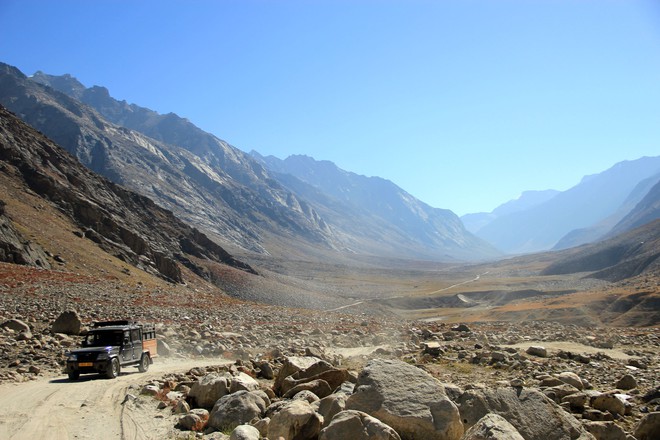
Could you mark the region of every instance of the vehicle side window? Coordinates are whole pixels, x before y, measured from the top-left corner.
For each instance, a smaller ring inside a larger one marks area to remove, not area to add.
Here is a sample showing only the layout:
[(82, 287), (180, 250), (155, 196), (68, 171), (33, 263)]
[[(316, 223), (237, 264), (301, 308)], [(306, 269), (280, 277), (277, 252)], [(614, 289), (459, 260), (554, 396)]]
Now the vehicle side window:
[(139, 329), (134, 329), (132, 330), (131, 331), (131, 340), (134, 341), (141, 341)]

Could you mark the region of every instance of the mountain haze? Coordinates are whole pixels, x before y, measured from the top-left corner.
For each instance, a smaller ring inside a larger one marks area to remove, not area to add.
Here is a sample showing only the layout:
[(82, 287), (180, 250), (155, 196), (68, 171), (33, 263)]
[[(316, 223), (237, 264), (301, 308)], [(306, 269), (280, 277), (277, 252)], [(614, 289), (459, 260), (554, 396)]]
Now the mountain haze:
[[(476, 238), (466, 231), (459, 218), (449, 210), (433, 208), (413, 197), (390, 181), (377, 177), (368, 177), (345, 171), (329, 161), (317, 161), (310, 157), (302, 155), (294, 155), (282, 160), (272, 156), (264, 157), (254, 151), (250, 153), (273, 172), (281, 184), (310, 201), (314, 208), (334, 224), (342, 224), (342, 230), (347, 231), (353, 236), (368, 240), (373, 251), (383, 252), (385, 245), (418, 252), (417, 258), (430, 258), (435, 249), (444, 248), (448, 258), (473, 259), (476, 251), (477, 255), (495, 257), (499, 253), (484, 241)], [(381, 236), (389, 236), (389, 243), (382, 243)]]
[[(648, 187), (652, 178), (660, 173), (660, 157), (646, 157), (635, 160), (620, 162), (602, 173), (584, 177), (579, 184), (554, 196), (545, 202), (531, 208), (498, 217), (478, 230), (476, 234), (506, 253), (528, 253), (551, 249), (564, 237), (573, 231), (589, 228), (613, 215), (610, 227), (626, 214), (626, 209), (633, 209), (635, 198), (642, 198), (644, 194), (643, 186)], [(592, 240), (607, 232), (608, 228), (604, 227), (587, 240)], [(574, 242), (585, 242), (574, 238)]]
[(608, 232), (608, 237), (612, 237), (639, 227), (654, 221), (660, 218), (660, 179), (646, 194), (643, 199), (639, 201), (635, 207)]
[(482, 212), (463, 215), (461, 218), (467, 230), (473, 233), (477, 233), (480, 229), (497, 218), (506, 215), (530, 209), (549, 200), (560, 192), (556, 190), (543, 190), (541, 191), (525, 191), (517, 198), (509, 201), (499, 206), (489, 213)]

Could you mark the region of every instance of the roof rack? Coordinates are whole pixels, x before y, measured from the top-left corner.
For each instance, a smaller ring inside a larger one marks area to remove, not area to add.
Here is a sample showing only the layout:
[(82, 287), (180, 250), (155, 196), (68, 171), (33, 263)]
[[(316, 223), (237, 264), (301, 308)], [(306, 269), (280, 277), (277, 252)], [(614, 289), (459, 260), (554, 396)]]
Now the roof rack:
[(120, 326), (130, 325), (134, 325), (138, 324), (134, 321), (124, 320), (115, 320), (113, 321), (94, 322), (93, 325), (94, 328), (110, 326)]

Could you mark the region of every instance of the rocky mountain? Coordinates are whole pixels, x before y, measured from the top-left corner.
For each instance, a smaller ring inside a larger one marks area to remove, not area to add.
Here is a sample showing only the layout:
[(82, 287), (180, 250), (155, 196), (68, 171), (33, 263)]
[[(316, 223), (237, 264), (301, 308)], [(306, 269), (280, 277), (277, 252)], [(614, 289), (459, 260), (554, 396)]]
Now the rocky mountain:
[[(318, 215), (303, 201), (276, 183), (262, 167), (245, 154), (210, 135), (183, 130), (177, 136), (191, 139), (199, 156), (185, 148), (155, 139), (137, 131), (113, 124), (92, 108), (60, 92), (31, 80), (11, 66), (1, 65), (0, 70), (0, 101), (25, 121), (50, 137), (79, 159), (84, 165), (118, 183), (147, 196), (188, 222), (199, 227), (228, 245), (266, 254), (266, 247), (274, 241), (291, 242), (296, 240), (330, 248), (334, 246), (333, 233)], [(188, 128), (192, 125), (173, 115), (158, 116), (152, 111), (157, 125), (175, 129), (178, 123)]]
[[(69, 75), (54, 77), (39, 72), (29, 79), (15, 69), (5, 65), (0, 76), (0, 100), (28, 122), (60, 143), (88, 166), (115, 181), (148, 196), (186, 221), (199, 227), (224, 244), (253, 252), (288, 255), (292, 253), (321, 256), (367, 254), (398, 258), (428, 258), (438, 260), (477, 259), (495, 255), (493, 249), (465, 231), (454, 215), (441, 209), (436, 212), (405, 195), (420, 213), (413, 226), (406, 225), (404, 219), (411, 219), (409, 204), (384, 202), (384, 206), (402, 207), (408, 211), (392, 214), (392, 218), (401, 217), (395, 226), (379, 214), (352, 213), (344, 204), (339, 212), (330, 209), (330, 205), (310, 201), (308, 188), (299, 193), (280, 183), (287, 179), (276, 178), (257, 160), (172, 113), (165, 115), (112, 98), (106, 88), (98, 87), (87, 88)], [(423, 218), (430, 214), (430, 221), (425, 224)]]
[[(528, 209), (501, 216), (479, 229), (476, 235), (491, 243), (499, 249), (507, 253), (528, 253), (551, 249), (570, 232), (591, 227), (610, 217), (617, 221), (609, 222), (612, 226), (625, 215), (625, 209), (621, 211), (622, 207), (628, 206), (632, 209), (635, 197), (643, 197), (643, 192), (637, 188), (642, 182), (660, 173), (660, 157), (645, 157), (636, 160), (620, 162), (602, 173), (584, 177), (579, 184), (554, 196), (545, 202)], [(580, 241), (572, 239), (574, 243)]]
[[(52, 205), (78, 228), (71, 236), (91, 241), (106, 252), (124, 262), (173, 282), (183, 282), (181, 265), (200, 276), (208, 278), (208, 271), (203, 261), (222, 263), (249, 273), (256, 273), (250, 266), (237, 260), (202, 233), (179, 220), (169, 211), (159, 207), (149, 199), (129, 191), (95, 174), (52, 141), (0, 106), (0, 179), (5, 189), (17, 188), (19, 196), (13, 195), (12, 205), (18, 205), (16, 198), (21, 198), (21, 194), (30, 194), (41, 200), (40, 204)], [(21, 231), (43, 224), (44, 219), (30, 221), (26, 218), (15, 219), (4, 209), (8, 200), (1, 203), (3, 207), (0, 217), (0, 255), (3, 261), (49, 267), (51, 261), (58, 261), (53, 255), (56, 249), (44, 250), (50, 243), (31, 242)]]
[(489, 213), (484, 212), (476, 213), (472, 213), (460, 216), (467, 230), (473, 233), (477, 233), (477, 231), (499, 217), (530, 209), (549, 200), (560, 192), (556, 190), (549, 189), (540, 191), (525, 191), (517, 198), (509, 201), (499, 206)]
[(622, 219), (614, 226), (607, 236), (614, 236), (641, 226), (651, 222), (660, 218), (660, 177), (654, 186), (647, 192), (645, 197)]
[(599, 242), (564, 251), (566, 254), (550, 265), (543, 271), (543, 275), (555, 275), (585, 272), (593, 272), (590, 277), (611, 281), (618, 281), (649, 272), (660, 273), (660, 220), (655, 220), (633, 230)]
[[(281, 184), (310, 202), (316, 211), (331, 223), (341, 225), (341, 230), (350, 237), (356, 249), (366, 245), (374, 253), (390, 253), (398, 249), (406, 249), (408, 254), (421, 258), (433, 258), (438, 249), (444, 249), (446, 259), (457, 258), (470, 260), (479, 257), (495, 257), (499, 253), (489, 245), (466, 231), (458, 217), (449, 210), (434, 208), (418, 200), (390, 181), (377, 177), (367, 177), (343, 170), (330, 161), (318, 161), (305, 155), (295, 155), (282, 160), (272, 156), (265, 157), (254, 151), (250, 153), (267, 167), (276, 177)], [(385, 242), (381, 237), (389, 237)]]
[[(633, 211), (638, 203), (642, 201), (657, 182), (660, 182), (660, 175), (655, 175), (641, 181), (633, 190), (627, 198), (616, 211), (612, 214), (593, 225), (572, 231), (560, 239), (553, 249), (556, 250), (566, 249), (588, 243), (594, 242), (607, 236), (612, 236), (624, 231), (629, 230), (642, 225), (643, 222), (635, 222), (633, 226), (628, 228), (622, 227), (613, 232), (613, 228)], [(656, 218), (652, 214), (648, 216), (642, 216), (642, 221), (645, 219), (647, 223)]]

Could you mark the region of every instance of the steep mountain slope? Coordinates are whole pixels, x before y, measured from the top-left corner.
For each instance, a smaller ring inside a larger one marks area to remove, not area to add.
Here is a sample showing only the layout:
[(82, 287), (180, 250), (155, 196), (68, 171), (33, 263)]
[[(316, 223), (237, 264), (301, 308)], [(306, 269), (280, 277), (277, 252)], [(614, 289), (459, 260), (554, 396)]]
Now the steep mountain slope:
[[(633, 190), (628, 197), (616, 211), (608, 217), (589, 227), (575, 230), (570, 232), (559, 240), (553, 249), (558, 250), (574, 247), (584, 244), (594, 242), (606, 236), (612, 236), (625, 231), (644, 224), (643, 221), (638, 222), (628, 229), (620, 228), (612, 234), (608, 234), (618, 222), (622, 221), (650, 191), (656, 183), (660, 181), (660, 175), (655, 175), (641, 181)], [(650, 215), (645, 222), (648, 222), (656, 218)]]
[(660, 218), (660, 181), (658, 181), (648, 192), (644, 198), (608, 233), (608, 236), (614, 236), (641, 226)]
[(562, 257), (550, 265), (543, 271), (543, 275), (557, 275), (584, 272), (594, 272), (590, 277), (611, 281), (618, 281), (644, 273), (660, 274), (660, 220), (656, 220), (630, 231), (600, 242), (565, 251)]
[[(30, 80), (16, 69), (6, 65), (0, 65), (0, 101), (24, 120), (50, 137), (74, 155), (89, 168), (156, 201), (160, 205), (172, 210), (183, 219), (203, 229), (229, 245), (262, 253), (272, 240), (291, 243), (294, 239), (332, 249), (334, 239), (331, 230), (307, 204), (286, 190), (269, 177), (263, 168), (243, 153), (208, 135), (204, 156), (198, 156), (185, 149), (150, 138), (141, 133), (110, 123), (92, 109), (64, 94)], [(181, 118), (166, 115), (165, 120)]]
[[(203, 234), (180, 221), (170, 212), (159, 207), (147, 198), (128, 191), (97, 175), (80, 164), (75, 158), (0, 106), (0, 177), (5, 187), (15, 186), (40, 198), (45, 203), (52, 204), (78, 227), (77, 236), (91, 241), (108, 253), (145, 271), (175, 282), (183, 282), (181, 264), (204, 278), (208, 276), (207, 269), (196, 260), (206, 260), (231, 266), (255, 274), (251, 267), (235, 259), (221, 247), (209, 239)], [(3, 214), (4, 222), (9, 223), (14, 230), (18, 230), (11, 218)], [(44, 258), (35, 264), (43, 267), (49, 262)], [(31, 263), (9, 258), (4, 258), (8, 262)], [(31, 248), (42, 247), (36, 243)]]
[(497, 218), (506, 215), (511, 214), (529, 209), (546, 202), (559, 193), (559, 191), (550, 189), (539, 191), (524, 191), (518, 198), (509, 201), (499, 206), (489, 213), (484, 212), (467, 214), (460, 217), (468, 231), (475, 233), (482, 228)]
[[(30, 82), (45, 84), (93, 107), (102, 118), (130, 129), (132, 135), (146, 135), (148, 142), (170, 161), (183, 154), (171, 146), (175, 145), (193, 156), (181, 161), (185, 166), (173, 166), (181, 172), (172, 182), (182, 181), (185, 185), (191, 180), (199, 184), (182, 195), (170, 188), (162, 190), (158, 182), (137, 185), (159, 203), (173, 210), (183, 218), (226, 240), (227, 236), (232, 238), (231, 242), (247, 249), (284, 255), (294, 252), (308, 255), (312, 254), (337, 255), (337, 250), (346, 254), (368, 254), (399, 258), (425, 258), (445, 260), (486, 258), (496, 254), (491, 247), (467, 233), (454, 215), (447, 211), (434, 210), (402, 192), (391, 183), (380, 179), (386, 190), (373, 192), (372, 197), (389, 196), (399, 190), (394, 200), (380, 200), (381, 211), (373, 212), (354, 205), (358, 212), (353, 212), (343, 205), (339, 211), (326, 204), (306, 200), (312, 193), (290, 185), (285, 188), (256, 160), (174, 114), (161, 115), (148, 109), (113, 99), (105, 87), (86, 88), (70, 75), (56, 77), (37, 72)], [(208, 191), (211, 187), (216, 193), (202, 197), (209, 205), (189, 202), (195, 197), (195, 191)], [(219, 207), (212, 202), (218, 193), (228, 207)], [(396, 210), (384, 217), (383, 209)], [(123, 174), (120, 170), (114, 178), (119, 181)], [(420, 213), (411, 215), (411, 209)], [(242, 238), (241, 231), (248, 237)], [(150, 168), (142, 167), (148, 173)], [(122, 183), (131, 184), (124, 179)]]
[(639, 183), (645, 179), (660, 173), (660, 157), (645, 157), (637, 160), (620, 162), (602, 173), (586, 177), (576, 186), (555, 196), (546, 202), (530, 209), (499, 217), (478, 231), (477, 235), (493, 244), (499, 249), (508, 253), (526, 253), (550, 249), (565, 235), (574, 230), (588, 227), (612, 215), (620, 207)]
[[(333, 224), (341, 224), (341, 229), (355, 243), (361, 243), (361, 247), (367, 246), (374, 252), (383, 253), (385, 246), (394, 247), (391, 251), (410, 249), (407, 253), (415, 252), (417, 258), (437, 258), (437, 249), (445, 249), (446, 258), (472, 259), (497, 256), (498, 252), (489, 245), (466, 231), (457, 216), (449, 210), (433, 208), (416, 199), (390, 181), (376, 177), (366, 177), (342, 170), (330, 161), (317, 161), (310, 157), (297, 155), (281, 160), (272, 156), (264, 157), (253, 151), (251, 154), (267, 166), (283, 185), (310, 202), (321, 215)], [(385, 243), (381, 237), (389, 237)]]

